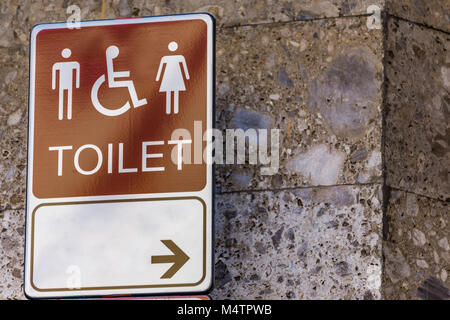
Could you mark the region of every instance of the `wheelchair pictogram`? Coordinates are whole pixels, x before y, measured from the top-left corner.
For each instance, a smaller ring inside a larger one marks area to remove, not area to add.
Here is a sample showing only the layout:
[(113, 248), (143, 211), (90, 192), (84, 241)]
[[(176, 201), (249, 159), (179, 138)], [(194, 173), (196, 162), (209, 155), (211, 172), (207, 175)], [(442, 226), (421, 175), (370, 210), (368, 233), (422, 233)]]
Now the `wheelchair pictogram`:
[[(133, 107), (136, 108), (147, 104), (147, 99), (138, 99), (133, 80), (116, 80), (120, 78), (130, 78), (130, 71), (122, 71), (120, 72), (114, 71), (114, 65), (113, 60), (119, 56), (119, 48), (113, 45), (108, 47), (106, 51), (107, 73), (108, 87), (113, 88), (126, 87), (128, 89)], [(131, 108), (130, 101), (127, 101), (125, 104), (118, 108), (106, 108), (99, 102), (98, 95), (99, 89), (106, 80), (106, 76), (103, 74), (97, 79), (92, 88), (91, 93), (91, 100), (96, 110), (102, 114), (108, 116), (118, 116), (126, 112)]]

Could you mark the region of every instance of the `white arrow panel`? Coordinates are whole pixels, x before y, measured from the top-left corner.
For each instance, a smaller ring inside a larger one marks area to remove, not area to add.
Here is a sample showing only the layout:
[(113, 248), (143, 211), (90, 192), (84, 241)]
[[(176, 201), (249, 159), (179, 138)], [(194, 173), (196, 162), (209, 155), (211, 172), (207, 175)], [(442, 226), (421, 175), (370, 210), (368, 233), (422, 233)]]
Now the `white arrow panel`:
[[(162, 200), (50, 205), (41, 206), (34, 212), (34, 233), (32, 239), (32, 272), (33, 286), (38, 290), (80, 288), (100, 289), (114, 287), (153, 286), (166, 284), (187, 286), (195, 284), (202, 280), (206, 271), (204, 262), (205, 230), (204, 221), (205, 209), (203, 203), (197, 199), (184, 199), (182, 200)], [(160, 240), (171, 240), (191, 258), (171, 279), (161, 279), (162, 276), (173, 264), (151, 264), (151, 257), (157, 255), (169, 255), (173, 254)]]

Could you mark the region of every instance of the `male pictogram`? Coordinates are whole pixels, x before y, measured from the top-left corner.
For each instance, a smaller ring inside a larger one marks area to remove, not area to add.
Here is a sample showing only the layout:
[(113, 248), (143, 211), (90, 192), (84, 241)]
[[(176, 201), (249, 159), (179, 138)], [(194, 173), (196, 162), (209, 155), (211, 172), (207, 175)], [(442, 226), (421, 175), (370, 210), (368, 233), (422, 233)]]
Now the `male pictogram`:
[[(187, 80), (191, 79), (190, 78), (185, 59), (183, 55), (169, 55), (163, 57), (160, 62), (156, 79), (156, 81), (159, 81), (164, 64), (166, 65), (160, 87), (159, 92), (166, 92), (166, 113), (169, 114), (171, 113), (171, 93), (174, 92), (174, 113), (177, 114), (179, 109), (179, 91), (185, 91), (186, 89), (182, 72), (180, 66), (180, 62), (183, 66), (185, 75)], [(172, 53), (178, 49), (178, 44), (173, 41), (168, 44), (168, 48)]]
[[(76, 70), (76, 88), (80, 88), (80, 64), (75, 61), (65, 61), (53, 64), (52, 71), (52, 89), (55, 90), (56, 88), (56, 81), (57, 71), (59, 71), (59, 96), (58, 115), (58, 119), (63, 120), (64, 100), (64, 91), (67, 90), (67, 119), (72, 119), (72, 102), (73, 80), (73, 70)], [(67, 48), (62, 50), (61, 54), (63, 58), (68, 59), (71, 55), (71, 50)]]

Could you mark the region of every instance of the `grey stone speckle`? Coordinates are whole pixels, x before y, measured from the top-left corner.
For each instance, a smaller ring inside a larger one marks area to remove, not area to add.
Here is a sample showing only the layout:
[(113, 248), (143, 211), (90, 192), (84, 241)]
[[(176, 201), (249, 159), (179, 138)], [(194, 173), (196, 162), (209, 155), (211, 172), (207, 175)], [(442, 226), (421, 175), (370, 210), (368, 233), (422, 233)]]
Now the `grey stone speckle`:
[(260, 128), (261, 129), (269, 129), (271, 124), (270, 118), (267, 116), (260, 113), (243, 109), (236, 112), (233, 119), (233, 128), (236, 128), (246, 130), (251, 128), (256, 129)]
[(231, 176), (231, 178), (232, 182), (240, 187), (245, 187), (249, 185), (251, 181), (252, 177), (253, 176), (249, 173), (245, 173), (233, 172)]
[(348, 275), (351, 271), (350, 272), (350, 267), (348, 263), (344, 261), (341, 261), (335, 265), (335, 273), (339, 275), (340, 276), (344, 276)]
[(448, 67), (442, 66), (441, 68), (440, 77), (442, 80), (444, 86), (449, 90), (450, 90), (450, 67)]
[(8, 171), (5, 177), (6, 180), (11, 180), (13, 178), (14, 174), (14, 167), (11, 167)]
[(332, 220), (328, 222), (327, 221), (326, 225), (328, 228), (337, 229), (339, 225), (339, 222), (335, 220)]
[(438, 245), (443, 249), (446, 251), (449, 251), (450, 250), (450, 246), (447, 238), (445, 237), (444, 237), (438, 241)]
[(386, 274), (389, 278), (394, 284), (410, 276), (411, 272), (410, 268), (404, 256), (401, 251), (397, 248), (393, 250), (387, 247), (383, 248), (385, 255), (386, 259), (385, 270)]
[(278, 249), (280, 242), (283, 231), (284, 231), (284, 227), (281, 227), (275, 234), (272, 238), (272, 242), (276, 250), (277, 249)]
[(425, 245), (427, 241), (424, 233), (418, 229), (416, 229), (416, 228), (412, 230), (412, 235), (413, 241), (416, 246), (421, 246)]
[(286, 294), (286, 298), (289, 299), (295, 299), (295, 293), (291, 291), (288, 291)]
[(266, 253), (266, 249), (263, 243), (261, 242), (256, 242), (255, 247), (257, 252), (261, 254), (265, 254)]
[(341, 173), (345, 158), (345, 154), (338, 152), (330, 152), (325, 145), (320, 145), (312, 148), (306, 153), (298, 155), (287, 164), (287, 168), (293, 171), (299, 172), (307, 178), (309, 178), (314, 185), (332, 185), (336, 184)]
[(5, 84), (8, 85), (15, 79), (17, 75), (17, 71), (11, 71), (13, 72), (9, 72), (5, 77)]
[(406, 197), (406, 212), (411, 216), (417, 216), (419, 211), (419, 207), (417, 201), (417, 196), (414, 194), (408, 193)]
[(118, 7), (119, 11), (119, 15), (122, 17), (127, 17), (131, 15), (132, 11), (130, 6), (128, 2), (128, 0), (120, 0)]
[(313, 20), (315, 18), (311, 13), (304, 11), (301, 12), (297, 15), (296, 20), (303, 21)]
[(429, 266), (426, 261), (422, 259), (417, 259), (419, 260), (416, 260), (417, 267), (418, 266), (421, 268), (425, 269), (429, 268)]
[(294, 242), (295, 240), (295, 230), (292, 228), (290, 228), (287, 233), (287, 239), (290, 241)]
[(297, 251), (297, 255), (300, 261), (305, 261), (305, 260), (307, 256), (308, 248), (306, 243), (303, 243), (299, 248)]
[(230, 274), (226, 265), (222, 261), (218, 261), (215, 266), (215, 284), (217, 288), (221, 288), (222, 287), (232, 280)]
[(366, 147), (364, 146), (355, 151), (351, 156), (350, 159), (351, 162), (354, 163), (365, 160), (368, 156), (368, 151)]
[(442, 281), (445, 282), (446, 282), (447, 278), (448, 278), (448, 274), (446, 270), (444, 269), (442, 269), (440, 274), (441, 278)]
[(283, 85), (290, 87), (292, 87), (294, 86), (292, 81), (289, 77), (284, 68), (280, 68), (277, 72), (276, 77), (277, 81)]
[(256, 281), (260, 280), (260, 277), (256, 274), (254, 274), (250, 276), (250, 280), (252, 281)]
[(323, 116), (334, 133), (341, 136), (349, 138), (362, 134), (369, 121), (373, 119), (377, 112), (373, 105), (377, 98), (378, 88), (380, 84), (376, 77), (376, 70), (375, 65), (370, 57), (362, 50), (348, 52), (340, 55), (333, 60), (323, 74), (311, 84), (309, 92), (308, 108), (313, 112), (320, 112)]
[(317, 190), (314, 194), (314, 201), (320, 202), (329, 203), (336, 206), (349, 206), (355, 203), (356, 198), (352, 191), (351, 187), (343, 187), (338, 190), (333, 188), (326, 188)]
[(226, 218), (230, 220), (236, 217), (237, 216), (237, 212), (234, 210), (225, 210), (223, 214)]
[(20, 121), (22, 117), (23, 110), (19, 108), (15, 112), (10, 115), (8, 119), (7, 124), (11, 126), (17, 125)]

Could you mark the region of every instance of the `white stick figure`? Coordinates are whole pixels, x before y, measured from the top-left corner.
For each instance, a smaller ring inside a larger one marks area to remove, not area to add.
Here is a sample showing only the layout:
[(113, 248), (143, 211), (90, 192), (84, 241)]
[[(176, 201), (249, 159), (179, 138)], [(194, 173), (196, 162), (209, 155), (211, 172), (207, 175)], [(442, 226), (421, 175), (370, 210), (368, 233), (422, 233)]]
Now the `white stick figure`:
[[(59, 62), (54, 64), (52, 68), (52, 89), (55, 90), (56, 88), (56, 72), (59, 71), (59, 98), (58, 119), (61, 120), (63, 119), (64, 97), (64, 90), (67, 90), (68, 94), (67, 101), (67, 118), (70, 119), (72, 118), (72, 102), (73, 80), (73, 70), (76, 70), (76, 88), (79, 88), (80, 84), (80, 64), (75, 61), (67, 61), (63, 62)], [(68, 59), (71, 55), (71, 50), (67, 48), (62, 50), (61, 54), (63, 58)]]
[[(119, 49), (117, 46), (111, 45), (106, 50), (107, 78), (109, 88), (127, 87), (130, 95), (133, 106), (135, 108), (148, 104), (146, 99), (138, 99), (134, 84), (132, 80), (124, 80), (118, 81), (117, 78), (130, 77), (130, 71), (124, 71), (118, 72), (114, 71), (114, 65), (113, 60), (119, 56)], [(97, 111), (107, 116), (118, 116), (129, 110), (131, 107), (129, 101), (128, 101), (121, 107), (113, 109), (105, 108), (100, 102), (98, 98), (98, 94), (100, 87), (106, 80), (104, 73), (95, 82), (91, 90), (91, 100)]]
[[(161, 60), (157, 74), (156, 81), (159, 81), (164, 64), (166, 64), (166, 67), (164, 71), (159, 92), (166, 92), (166, 114), (171, 114), (171, 93), (174, 92), (174, 113), (177, 114), (179, 107), (179, 91), (186, 91), (183, 75), (180, 66), (180, 62), (183, 66), (185, 75), (187, 80), (190, 79), (186, 63), (184, 56), (180, 55), (170, 55), (168, 56), (164, 56)], [(178, 49), (178, 44), (174, 41), (169, 43), (168, 48), (172, 53)]]
[(116, 81), (116, 78), (123, 78), (130, 77), (130, 71), (114, 72), (113, 59), (117, 58), (119, 54), (119, 50), (118, 47), (113, 45), (107, 48), (106, 53), (107, 66), (108, 80), (108, 86), (111, 88), (124, 87), (128, 87), (133, 106), (136, 108), (137, 107), (147, 104), (147, 100), (143, 99), (139, 100), (135, 89), (133, 81), (129, 80)]

